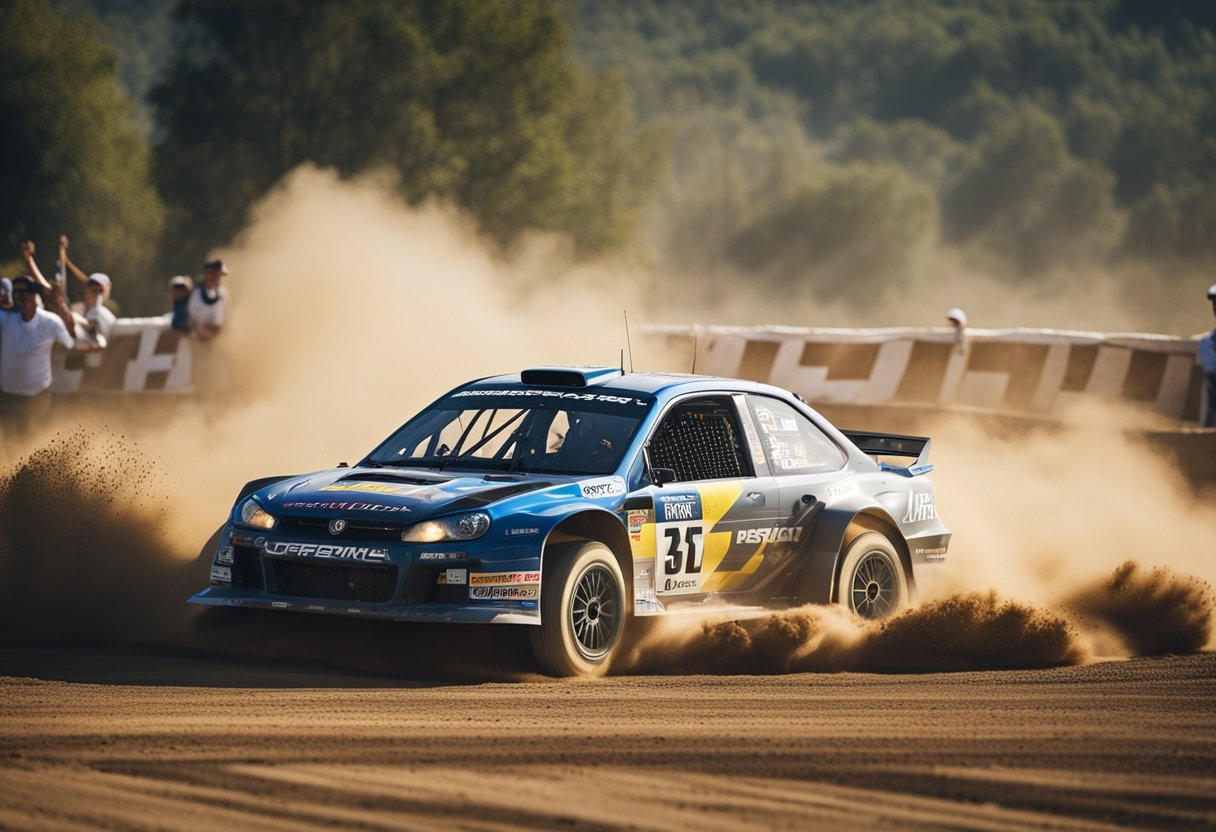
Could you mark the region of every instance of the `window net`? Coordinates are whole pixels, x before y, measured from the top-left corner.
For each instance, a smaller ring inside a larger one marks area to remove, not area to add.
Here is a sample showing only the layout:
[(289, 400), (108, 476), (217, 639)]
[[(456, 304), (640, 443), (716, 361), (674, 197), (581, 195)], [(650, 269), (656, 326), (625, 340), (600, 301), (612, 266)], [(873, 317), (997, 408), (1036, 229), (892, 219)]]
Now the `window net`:
[(650, 447), (650, 460), (654, 467), (670, 468), (675, 471), (677, 481), (692, 481), (725, 478), (738, 478), (745, 475), (740, 448), (732, 421), (725, 413), (679, 409), (669, 415), (652, 441)]

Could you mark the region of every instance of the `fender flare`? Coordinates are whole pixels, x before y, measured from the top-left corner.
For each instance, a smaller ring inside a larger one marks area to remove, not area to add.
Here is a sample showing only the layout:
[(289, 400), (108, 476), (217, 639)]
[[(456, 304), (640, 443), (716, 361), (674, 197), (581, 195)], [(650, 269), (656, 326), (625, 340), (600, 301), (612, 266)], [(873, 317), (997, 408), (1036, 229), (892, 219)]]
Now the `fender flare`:
[(544, 581), (545, 569), (544, 560), (550, 553), (564, 544), (579, 540), (592, 540), (600, 542), (610, 549), (618, 562), (624, 580), (627, 606), (632, 610), (633, 590), (633, 567), (632, 550), (625, 526), (618, 515), (601, 507), (592, 505), (581, 505), (564, 515), (550, 530), (542, 544), (541, 563), (542, 585)]
[(853, 538), (866, 531), (878, 531), (888, 538), (899, 554), (912, 591), (915, 587), (909, 549), (899, 526), (885, 509), (877, 502), (863, 498), (850, 498), (824, 509), (818, 517), (810, 544), (804, 556), (805, 560), (796, 580), (796, 595), (801, 603), (829, 604), (837, 601), (837, 590), (844, 551)]

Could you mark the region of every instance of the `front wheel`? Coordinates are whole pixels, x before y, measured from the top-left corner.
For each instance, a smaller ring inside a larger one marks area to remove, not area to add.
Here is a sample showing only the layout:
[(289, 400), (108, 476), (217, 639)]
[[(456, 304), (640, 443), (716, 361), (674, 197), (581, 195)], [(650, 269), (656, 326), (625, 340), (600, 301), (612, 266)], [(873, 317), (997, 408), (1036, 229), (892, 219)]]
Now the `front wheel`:
[(619, 565), (610, 550), (600, 542), (588, 542), (580, 546), (569, 547), (546, 564), (549, 568), (542, 577), (541, 626), (529, 628), (532, 650), (537, 660), (545, 671), (556, 676), (590, 675), (604, 666), (620, 641), (624, 629), (627, 610), (623, 580)]
[(837, 600), (862, 618), (876, 620), (886, 618), (908, 605), (910, 596), (908, 579), (898, 552), (885, 536), (876, 532), (866, 532), (855, 538), (846, 549), (840, 575)]

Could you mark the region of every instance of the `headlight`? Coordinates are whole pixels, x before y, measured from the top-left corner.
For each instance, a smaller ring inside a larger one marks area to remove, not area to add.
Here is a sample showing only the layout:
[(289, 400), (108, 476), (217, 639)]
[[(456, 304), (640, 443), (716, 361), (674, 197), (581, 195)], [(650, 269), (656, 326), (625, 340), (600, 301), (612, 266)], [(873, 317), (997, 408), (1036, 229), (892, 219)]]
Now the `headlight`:
[(239, 522), (247, 526), (270, 529), (276, 525), (276, 518), (267, 512), (252, 498), (247, 498), (241, 506), (239, 512)]
[(490, 516), (484, 512), (472, 513), (422, 522), (405, 529), (401, 534), (402, 541), (407, 542), (433, 543), (447, 541), (464, 541), (477, 538), (485, 534), (490, 525)]

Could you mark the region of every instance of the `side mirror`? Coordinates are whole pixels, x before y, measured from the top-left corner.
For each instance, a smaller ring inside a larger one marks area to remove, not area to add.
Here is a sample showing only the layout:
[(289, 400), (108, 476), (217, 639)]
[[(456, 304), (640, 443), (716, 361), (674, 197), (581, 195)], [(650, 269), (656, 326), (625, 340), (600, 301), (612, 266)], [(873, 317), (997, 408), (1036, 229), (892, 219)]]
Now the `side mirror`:
[(673, 469), (667, 468), (659, 467), (651, 469), (650, 474), (655, 485), (660, 487), (668, 483), (676, 481), (676, 473)]

